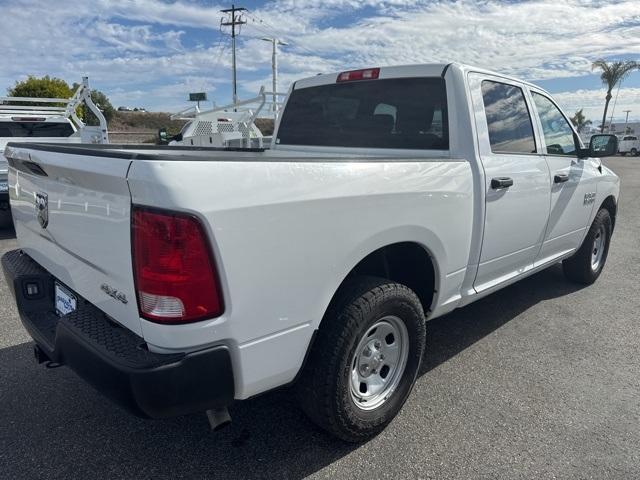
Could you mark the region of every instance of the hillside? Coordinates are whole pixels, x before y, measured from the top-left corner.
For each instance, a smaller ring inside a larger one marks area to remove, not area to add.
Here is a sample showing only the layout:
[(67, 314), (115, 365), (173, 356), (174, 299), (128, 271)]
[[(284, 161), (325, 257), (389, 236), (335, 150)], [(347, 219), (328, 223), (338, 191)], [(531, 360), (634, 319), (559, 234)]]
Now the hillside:
[[(174, 135), (180, 132), (186, 122), (182, 120), (170, 120), (170, 114), (163, 112), (128, 112), (116, 111), (108, 126), (112, 143), (153, 143), (157, 138), (158, 129), (166, 128), (169, 135)], [(267, 118), (260, 118), (256, 120), (256, 126), (262, 131), (263, 135), (270, 135), (273, 133), (274, 123), (273, 119)]]
[(162, 112), (125, 112), (117, 111), (109, 124), (109, 130), (119, 132), (152, 130), (156, 132), (161, 128), (166, 128), (171, 133), (178, 133), (186, 122), (181, 120), (170, 120), (170, 114)]

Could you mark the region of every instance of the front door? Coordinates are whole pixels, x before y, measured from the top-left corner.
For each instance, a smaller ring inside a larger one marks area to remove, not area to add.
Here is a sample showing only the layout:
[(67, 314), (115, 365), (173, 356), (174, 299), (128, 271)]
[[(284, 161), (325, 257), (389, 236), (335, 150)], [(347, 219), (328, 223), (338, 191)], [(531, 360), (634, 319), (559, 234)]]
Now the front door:
[(549, 169), (535, 138), (533, 124), (523, 85), (513, 81), (481, 74), (470, 74), (470, 84), (478, 137), (478, 147), (485, 174), (485, 221), (481, 253), (474, 287), (480, 293), (531, 269), (543, 241), (549, 212), (550, 200)]
[(578, 159), (579, 140), (570, 123), (551, 99), (542, 93), (532, 89), (531, 93), (536, 113), (534, 117), (539, 123), (543, 138), (543, 146), (550, 172), (551, 198), (551, 209), (544, 242), (536, 263), (542, 264), (561, 256), (579, 247), (584, 236), (593, 207), (597, 183), (599, 161), (590, 159)]

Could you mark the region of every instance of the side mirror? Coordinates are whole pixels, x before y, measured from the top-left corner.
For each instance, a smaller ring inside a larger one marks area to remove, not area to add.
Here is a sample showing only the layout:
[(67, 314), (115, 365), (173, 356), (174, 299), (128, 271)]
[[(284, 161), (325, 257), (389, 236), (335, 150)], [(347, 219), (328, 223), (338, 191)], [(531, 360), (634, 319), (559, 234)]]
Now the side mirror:
[(589, 147), (585, 156), (592, 157), (604, 157), (613, 156), (618, 153), (618, 138), (614, 135), (598, 134), (591, 137)]

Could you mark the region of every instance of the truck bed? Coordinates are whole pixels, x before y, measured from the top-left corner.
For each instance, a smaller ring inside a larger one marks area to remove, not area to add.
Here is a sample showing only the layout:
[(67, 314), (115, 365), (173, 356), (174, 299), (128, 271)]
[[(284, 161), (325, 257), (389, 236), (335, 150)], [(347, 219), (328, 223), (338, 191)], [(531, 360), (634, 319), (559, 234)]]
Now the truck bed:
[[(192, 351), (220, 343), (229, 343), (234, 369), (246, 376), (237, 378), (237, 398), (243, 398), (293, 379), (311, 338), (337, 288), (351, 269), (374, 250), (396, 242), (411, 242), (428, 246), (443, 280), (438, 289), (436, 305), (453, 305), (459, 298), (470, 249), (473, 209), (473, 179), (469, 161), (439, 156), (428, 158), (408, 151), (402, 156), (340, 155), (274, 150), (260, 151), (162, 146), (12, 144), (6, 149), (11, 165), (9, 181), (18, 241), (22, 249), (65, 286), (144, 339), (152, 352)], [(187, 213), (200, 220), (208, 236), (219, 271), (225, 306), (225, 313), (216, 319), (177, 326), (155, 324), (139, 317), (132, 267), (131, 238), (131, 210), (135, 207)], [(48, 195), (49, 225), (44, 229), (38, 222), (34, 197), (38, 192)], [(127, 304), (113, 299), (104, 290), (114, 289), (126, 296)], [(283, 354), (265, 361), (266, 349), (274, 347)]]

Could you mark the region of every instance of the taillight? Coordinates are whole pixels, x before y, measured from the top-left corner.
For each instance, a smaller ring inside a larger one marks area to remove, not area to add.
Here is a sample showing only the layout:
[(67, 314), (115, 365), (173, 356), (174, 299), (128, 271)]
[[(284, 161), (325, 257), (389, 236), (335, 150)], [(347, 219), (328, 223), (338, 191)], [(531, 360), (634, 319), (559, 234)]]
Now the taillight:
[(142, 317), (155, 322), (171, 324), (192, 322), (221, 315), (223, 311), (223, 300), (214, 261), (201, 223), (191, 215), (146, 209), (142, 207), (134, 207), (132, 211), (132, 240), (134, 275), (137, 289), (139, 310)]
[(380, 68), (369, 68), (371, 69), (366, 69), (349, 71), (343, 72), (339, 74), (336, 81), (341, 82), (361, 80), (365, 80), (378, 79), (380, 71)]

